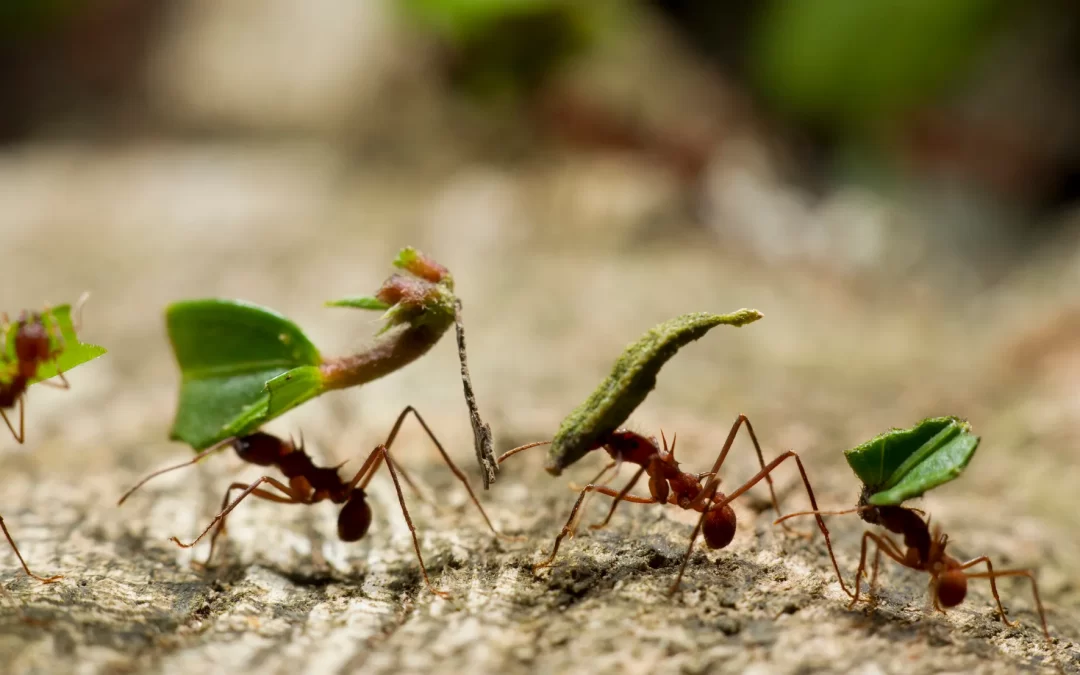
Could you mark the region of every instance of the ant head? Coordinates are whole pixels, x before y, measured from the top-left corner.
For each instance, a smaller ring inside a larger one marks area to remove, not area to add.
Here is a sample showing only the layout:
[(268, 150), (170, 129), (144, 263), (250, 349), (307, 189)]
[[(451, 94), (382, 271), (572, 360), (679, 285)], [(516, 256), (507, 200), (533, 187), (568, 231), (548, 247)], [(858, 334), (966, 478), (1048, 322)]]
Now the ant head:
[[(712, 549), (721, 549), (726, 547), (732, 540), (736, 532), (737, 522), (736, 514), (728, 503), (721, 508), (712, 508), (706, 515), (702, 530), (707, 545)], [(718, 492), (717, 496), (722, 497)]]
[(243, 461), (261, 466), (275, 466), (279, 459), (286, 451), (286, 443), (277, 437), (263, 432), (257, 432), (249, 435), (239, 437), (233, 440), (232, 445), (238, 456)]
[(338, 522), (338, 537), (345, 542), (354, 542), (363, 538), (370, 527), (372, 517), (371, 510), (366, 501), (366, 495), (363, 490), (356, 488), (340, 512)]
[(936, 591), (938, 599), (941, 605), (945, 607), (953, 607), (959, 605), (965, 599), (967, 588), (967, 578), (961, 570), (957, 569), (950, 569), (941, 574), (938, 578)]
[(644, 467), (659, 451), (659, 447), (654, 438), (648, 437), (627, 429), (618, 429), (606, 437), (601, 444), (615, 461), (624, 461)]

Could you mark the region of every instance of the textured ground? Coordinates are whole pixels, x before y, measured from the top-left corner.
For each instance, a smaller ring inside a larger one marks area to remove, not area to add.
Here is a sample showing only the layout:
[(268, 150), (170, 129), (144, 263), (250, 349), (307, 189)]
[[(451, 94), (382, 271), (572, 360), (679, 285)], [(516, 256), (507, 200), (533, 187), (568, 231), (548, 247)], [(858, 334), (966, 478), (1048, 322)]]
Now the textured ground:
[[(651, 325), (684, 311), (759, 308), (766, 319), (742, 330), (719, 328), (672, 360), (632, 425), (649, 433), (678, 431), (681, 459), (691, 469), (709, 465), (737, 412), (750, 415), (769, 456), (790, 448), (802, 453), (822, 505), (851, 506), (858, 490), (840, 451), (885, 428), (944, 413), (968, 416), (985, 439), (967, 474), (923, 502), (962, 556), (990, 555), (999, 566), (1036, 568), (1059, 660), (1068, 672), (1080, 670), (1080, 543), (1074, 487), (1080, 479), (1079, 259), (1071, 239), (990, 286), (966, 281), (964, 263), (925, 247), (900, 248), (860, 266), (760, 259), (692, 227), (648, 172), (550, 157), (543, 166), (472, 169), (360, 169), (318, 144), (136, 145), (108, 150), (74, 145), (27, 145), (0, 156), (2, 307), (66, 301), (90, 288), (84, 335), (112, 353), (72, 374), (73, 392), (31, 391), (26, 446), (0, 440), (1, 510), (36, 572), (66, 574), (64, 581), (45, 587), (24, 577), (6, 552), (0, 579), (39, 627), (21, 622), (10, 607), (0, 613), (0, 671), (14, 673), (568, 672), (846, 672), (869, 673), (1038, 671), (1050, 662), (1029, 589), (1021, 582), (1002, 584), (1003, 598), (1019, 628), (1005, 628), (996, 618), (987, 586), (974, 582), (967, 602), (943, 618), (926, 611), (925, 577), (888, 567), (876, 609), (847, 609), (819, 537), (808, 543), (773, 528), (759, 489), (737, 504), (741, 530), (728, 550), (695, 552), (680, 596), (665, 596), (693, 521), (669, 508), (625, 505), (608, 529), (566, 542), (558, 567), (535, 578), (530, 567), (550, 546), (574, 499), (568, 484), (585, 481), (602, 463), (594, 457), (555, 480), (540, 471), (540, 452), (508, 466), (482, 501), (500, 529), (529, 537), (521, 544), (493, 539), (421, 435), (410, 429), (395, 448), (440, 504), (410, 503), (433, 579), (455, 597), (438, 600), (425, 591), (389, 479), (373, 482), (374, 523), (368, 539), (348, 546), (335, 540), (335, 510), (246, 502), (231, 518), (227, 564), (207, 576), (190, 568), (192, 556), (166, 539), (193, 536), (211, 517), (229, 480), (259, 476), (227, 454), (152, 484), (120, 509), (114, 500), (142, 474), (188, 455), (185, 447), (165, 441), (177, 385), (160, 313), (171, 300), (208, 295), (241, 297), (275, 307), (300, 322), (327, 353), (361, 346), (374, 328), (370, 315), (320, 307), (325, 299), (371, 291), (386, 275), (395, 248), (415, 244), (452, 268), (465, 304), (474, 385), (501, 447), (546, 437), (601, 378), (623, 346)], [(324, 463), (360, 457), (374, 446), (406, 403), (419, 407), (478, 485), (452, 339), (422, 361), (370, 387), (314, 401), (272, 425), (283, 433), (301, 430)], [(832, 520), (839, 555), (849, 580), (856, 566), (861, 522), (850, 517)], [(754, 473), (753, 452), (741, 438), (723, 475), (729, 487)], [(785, 508), (804, 506), (793, 467), (777, 473)], [(598, 497), (585, 522), (603, 514)], [(835, 219), (866, 216), (840, 209)]]

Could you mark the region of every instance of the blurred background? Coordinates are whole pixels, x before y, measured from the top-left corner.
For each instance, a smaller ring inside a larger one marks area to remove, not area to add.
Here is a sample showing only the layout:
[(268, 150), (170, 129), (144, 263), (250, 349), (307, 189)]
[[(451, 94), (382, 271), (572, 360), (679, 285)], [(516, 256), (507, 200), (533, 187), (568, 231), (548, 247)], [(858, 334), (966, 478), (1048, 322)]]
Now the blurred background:
[[(85, 313), (85, 338), (110, 348), (110, 355), (72, 374), (73, 392), (33, 391), (26, 411), (30, 453), (4, 450), (4, 512), (47, 527), (58, 499), (73, 512), (118, 492), (128, 479), (186, 450), (166, 441), (177, 383), (161, 317), (167, 302), (199, 296), (240, 297), (276, 308), (301, 323), (325, 353), (357, 348), (375, 329), (370, 316), (321, 308), (323, 300), (374, 291), (398, 248), (413, 244), (450, 268), (465, 304), (474, 383), (502, 447), (547, 436), (604, 375), (623, 346), (656, 323), (686, 311), (759, 308), (766, 319), (742, 330), (718, 329), (671, 362), (633, 424), (647, 431), (678, 431), (687, 464), (707, 464), (737, 412), (749, 414), (767, 447), (803, 452), (827, 502), (846, 504), (857, 492), (838, 452), (888, 427), (943, 413), (969, 417), (984, 439), (977, 462), (931, 506), (976, 545), (1043, 568), (1044, 597), (1076, 606), (1075, 486), (1080, 477), (1080, 5), (1074, 2), (820, 0), (816, 2), (673, 0), (3, 0), (0, 11), (0, 307), (10, 312), (93, 293)], [(430, 357), (385, 380), (305, 407), (276, 423), (283, 432), (303, 427), (326, 455), (344, 459), (375, 443), (405, 403), (427, 410), (466, 465), (473, 453), (451, 346), (444, 343)], [(179, 500), (156, 505), (155, 543), (163, 526), (193, 529), (204, 514)], [(525, 469), (485, 496), (515, 507)], [(753, 454), (741, 449), (733, 471), (749, 476)], [(111, 538), (126, 530), (121, 518), (109, 516)], [(58, 557), (55, 566), (76, 570), (80, 559)], [(77, 478), (90, 497), (63, 488)], [(198, 497), (209, 512), (217, 487)], [(42, 543), (39, 561), (61, 553)]]

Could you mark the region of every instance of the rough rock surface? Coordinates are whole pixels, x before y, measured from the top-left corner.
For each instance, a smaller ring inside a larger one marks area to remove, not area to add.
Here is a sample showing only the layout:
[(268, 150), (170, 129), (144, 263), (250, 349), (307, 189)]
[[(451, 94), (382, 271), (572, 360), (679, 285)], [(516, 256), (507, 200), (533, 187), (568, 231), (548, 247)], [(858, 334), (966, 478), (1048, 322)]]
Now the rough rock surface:
[[(0, 580), (34, 623), (23, 622), (8, 604), (0, 613), (0, 671), (8, 673), (400, 673), (404, 672), (791, 673), (1035, 672), (1052, 665), (1027, 583), (1004, 581), (1001, 594), (1018, 628), (1001, 625), (985, 583), (973, 581), (967, 602), (944, 616), (927, 611), (926, 577), (887, 564), (875, 606), (846, 607), (819, 535), (807, 542), (775, 528), (761, 488), (736, 503), (741, 528), (729, 549), (693, 552), (681, 595), (667, 597), (693, 520), (670, 507), (623, 505), (609, 527), (565, 542), (556, 568), (534, 577), (531, 567), (549, 549), (575, 498), (567, 485), (586, 481), (603, 463), (591, 457), (556, 480), (541, 472), (542, 449), (508, 464), (482, 502), (499, 528), (526, 541), (494, 539), (422, 435), (411, 426), (394, 448), (438, 506), (407, 496), (433, 580), (454, 598), (439, 600), (425, 590), (389, 477), (371, 484), (376, 519), (366, 540), (348, 546), (336, 540), (334, 507), (300, 508), (250, 501), (232, 515), (224, 563), (208, 574), (189, 567), (207, 549), (179, 550), (167, 537), (191, 538), (212, 517), (227, 483), (261, 475), (227, 454), (153, 482), (120, 509), (114, 502), (141, 474), (188, 456), (188, 449), (166, 441), (177, 383), (160, 313), (168, 301), (207, 295), (241, 297), (274, 307), (297, 320), (326, 352), (360, 346), (371, 331), (370, 315), (320, 307), (325, 299), (371, 291), (385, 278), (394, 249), (412, 243), (451, 267), (466, 305), (473, 383), (501, 447), (547, 437), (603, 376), (622, 347), (657, 322), (686, 311), (760, 308), (766, 318), (743, 329), (718, 328), (669, 363), (632, 425), (645, 433), (678, 432), (680, 458), (690, 469), (709, 465), (737, 412), (750, 415), (769, 456), (790, 448), (802, 454), (822, 505), (851, 507), (858, 489), (840, 451), (887, 427), (943, 413), (967, 416), (985, 440), (966, 474), (921, 502), (948, 531), (957, 556), (990, 555), (997, 566), (1036, 568), (1058, 659), (1068, 673), (1080, 669), (1079, 519), (1074, 490), (1080, 479), (1080, 353), (1076, 345), (1076, 259), (1038, 260), (987, 292), (975, 293), (936, 258), (900, 274), (847, 276), (816, 266), (752, 259), (678, 223), (641, 226), (634, 213), (580, 214), (551, 180), (528, 167), (446, 175), (358, 169), (318, 144), (166, 145), (107, 148), (34, 144), (0, 156), (3, 309), (67, 301), (90, 288), (83, 333), (112, 352), (71, 374), (72, 392), (32, 389), (27, 411), (28, 443), (0, 440), (1, 511), (35, 572), (66, 574), (48, 587), (26, 578), (6, 551)], [(379, 383), (312, 402), (272, 425), (279, 433), (301, 431), (323, 463), (359, 459), (382, 438), (400, 407), (415, 404), (479, 485), (452, 338), (428, 357)], [(850, 515), (829, 520), (845, 575), (854, 575), (862, 523)], [(729, 490), (756, 470), (749, 442), (741, 437), (723, 473)], [(782, 467), (776, 475), (784, 509), (806, 508), (795, 467)], [(600, 518), (607, 498), (595, 498), (582, 523)], [(602, 231), (573, 225), (608, 221)]]

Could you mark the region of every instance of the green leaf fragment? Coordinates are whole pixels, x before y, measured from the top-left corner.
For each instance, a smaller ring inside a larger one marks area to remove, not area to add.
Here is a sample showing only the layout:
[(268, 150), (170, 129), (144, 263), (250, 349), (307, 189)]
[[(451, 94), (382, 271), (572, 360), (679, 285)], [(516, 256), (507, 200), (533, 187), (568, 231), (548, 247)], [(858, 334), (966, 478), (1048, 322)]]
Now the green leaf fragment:
[(972, 458), (980, 440), (971, 430), (970, 423), (955, 417), (927, 418), (909, 429), (892, 429), (844, 453), (846, 459), (870, 495), (867, 501), (876, 506), (896, 505), (920, 495), (959, 476)]
[(208, 299), (175, 303), (167, 309), (166, 317), (168, 332), (182, 376), (179, 406), (170, 437), (187, 443), (198, 451), (231, 436), (247, 433), (264, 424), (271, 397), (265, 385), (271, 379), (302, 366), (316, 366), (322, 361), (318, 350), (295, 324), (274, 311), (245, 302), (233, 300)]
[(266, 388), (269, 398), (269, 405), (266, 413), (268, 418), (274, 418), (323, 393), (326, 389), (320, 369), (314, 366), (302, 366), (291, 370), (276, 377), (266, 382)]
[(171, 436), (201, 450), (230, 437), (251, 433), (274, 418), (331, 389), (356, 386), (393, 372), (425, 354), (454, 322), (456, 300), (452, 291), (452, 279), (444, 267), (413, 248), (403, 249), (394, 263), (414, 276), (395, 275), (386, 281), (376, 296), (347, 298), (326, 304), (385, 311), (383, 328), (375, 342), (357, 354), (325, 359), (297, 325), (272, 310), (241, 301), (214, 299), (179, 302), (168, 307), (166, 315), (168, 331), (182, 376), (179, 404)]
[[(80, 341), (74, 328), (70, 313), (70, 305), (64, 304), (40, 313), (46, 329), (51, 336), (50, 349), (62, 348), (61, 352), (57, 359), (39, 363), (35, 376), (28, 381), (27, 386), (35, 384), (54, 377), (60, 372), (67, 372), (106, 353), (106, 348)], [(11, 322), (3, 338), (5, 360), (10, 364), (16, 363), (15, 346), (15, 337), (18, 327), (18, 322)]]
[(545, 469), (553, 475), (559, 475), (563, 469), (580, 459), (619, 427), (644, 400), (656, 384), (656, 377), (662, 366), (683, 346), (702, 337), (710, 330), (718, 325), (743, 326), (763, 317), (757, 310), (743, 309), (730, 314), (692, 313), (681, 316), (656, 326), (627, 348), (615, 363), (611, 373), (580, 407), (576, 409), (563, 421), (550, 446)]

